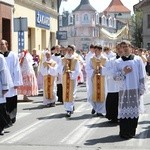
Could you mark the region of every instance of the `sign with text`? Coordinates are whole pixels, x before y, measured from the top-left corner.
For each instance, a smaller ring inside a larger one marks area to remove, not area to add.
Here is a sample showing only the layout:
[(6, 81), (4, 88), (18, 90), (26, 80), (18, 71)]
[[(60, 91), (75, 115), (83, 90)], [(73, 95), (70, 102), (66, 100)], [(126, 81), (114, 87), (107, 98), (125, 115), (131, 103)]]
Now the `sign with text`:
[(57, 33), (56, 38), (59, 40), (67, 40), (67, 31), (57, 31), (56, 35)]
[(24, 33), (25, 32), (21, 31), (19, 32), (18, 33), (18, 52), (21, 52), (24, 48)]
[(50, 15), (44, 12), (40, 11), (36, 11), (36, 26), (41, 28), (50, 29)]

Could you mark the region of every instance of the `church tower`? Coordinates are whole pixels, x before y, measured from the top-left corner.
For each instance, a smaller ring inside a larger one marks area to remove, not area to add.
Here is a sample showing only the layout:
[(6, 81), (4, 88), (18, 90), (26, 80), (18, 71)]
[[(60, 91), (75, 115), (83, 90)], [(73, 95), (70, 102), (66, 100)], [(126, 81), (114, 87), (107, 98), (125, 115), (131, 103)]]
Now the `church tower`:
[(122, 0), (112, 0), (108, 7), (103, 11), (105, 14), (111, 14), (109, 15), (114, 16), (120, 18), (127, 18), (131, 16), (131, 11), (125, 6), (124, 5), (121, 1)]

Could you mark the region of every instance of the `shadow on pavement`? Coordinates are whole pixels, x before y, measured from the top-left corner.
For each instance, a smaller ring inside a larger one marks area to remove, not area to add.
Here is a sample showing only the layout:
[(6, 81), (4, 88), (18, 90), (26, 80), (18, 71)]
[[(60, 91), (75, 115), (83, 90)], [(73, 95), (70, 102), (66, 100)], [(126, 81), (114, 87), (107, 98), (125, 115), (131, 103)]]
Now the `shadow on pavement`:
[(122, 139), (118, 136), (120, 135), (112, 135), (110, 136), (105, 137), (96, 139), (85, 140), (87, 141), (83, 144), (86, 145), (95, 145), (101, 143), (110, 143), (121, 142), (125, 140), (123, 139)]
[(30, 110), (43, 109), (48, 108), (49, 110), (50, 107), (44, 105), (40, 105), (35, 107), (24, 108), (23, 110)]
[(51, 116), (41, 117), (36, 119), (42, 120), (53, 119), (58, 119), (63, 118), (67, 115), (63, 113), (59, 114), (55, 114)]
[(74, 117), (73, 115), (68, 119), (73, 120), (80, 120), (93, 118), (91, 114), (85, 114), (81, 116), (78, 116)]

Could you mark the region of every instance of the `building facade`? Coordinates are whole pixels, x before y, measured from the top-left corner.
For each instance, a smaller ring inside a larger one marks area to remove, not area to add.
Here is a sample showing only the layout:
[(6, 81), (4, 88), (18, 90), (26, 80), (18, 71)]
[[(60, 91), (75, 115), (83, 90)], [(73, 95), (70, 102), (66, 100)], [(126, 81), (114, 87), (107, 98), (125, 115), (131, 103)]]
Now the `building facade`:
[[(57, 44), (56, 36), (56, 32), (58, 28), (58, 20), (57, 1), (53, 0), (35, 0), (37, 1), (31, 0), (25, 1), (19, 0), (15, 0), (13, 16), (14, 22), (16, 22), (13, 27), (14, 29), (17, 25), (19, 29), (19, 31), (13, 32), (13, 50), (17, 50), (21, 51), (23, 49), (27, 49), (31, 52), (33, 48), (37, 48), (35, 49), (40, 50), (47, 48), (51, 48), (52, 46)], [(19, 18), (22, 23), (18, 24), (18, 22)]]
[(140, 2), (134, 6), (134, 8), (135, 10), (140, 9), (142, 10), (143, 14), (143, 34), (142, 32), (143, 36), (143, 48), (147, 48), (146, 49), (150, 50), (150, 1), (148, 0), (144, 0)]
[(11, 43), (12, 39), (12, 19), (13, 11), (14, 1), (12, 0), (0, 0), (0, 39), (4, 39), (8, 41), (9, 45), (9, 49), (11, 49), (12, 41)]
[[(66, 11), (64, 11), (59, 17), (59, 31), (63, 32), (67, 34), (67, 39), (58, 39), (60, 45), (66, 46), (69, 44), (74, 44), (78, 50), (88, 50), (90, 44), (99, 44), (103, 46), (108, 46), (111, 48), (115, 45), (116, 41), (116, 39), (109, 38), (103, 31), (109, 32), (110, 34), (112, 33), (116, 33), (118, 29), (122, 28), (125, 24), (123, 22), (122, 26), (123, 25), (122, 27), (118, 26), (118, 20), (117, 15), (120, 14), (122, 15), (124, 19), (129, 19), (129, 17), (131, 17), (130, 13), (131, 11), (126, 8), (120, 1), (121, 0), (114, 0), (110, 3), (109, 7), (105, 9), (102, 13), (98, 13), (91, 5), (89, 1), (90, 0), (81, 0), (79, 6), (74, 10), (70, 13)], [(113, 7), (117, 5), (117, 7), (115, 7), (120, 9), (116, 9), (114, 12), (111, 12), (111, 9), (107, 9)], [(120, 8), (124, 9), (122, 11)]]

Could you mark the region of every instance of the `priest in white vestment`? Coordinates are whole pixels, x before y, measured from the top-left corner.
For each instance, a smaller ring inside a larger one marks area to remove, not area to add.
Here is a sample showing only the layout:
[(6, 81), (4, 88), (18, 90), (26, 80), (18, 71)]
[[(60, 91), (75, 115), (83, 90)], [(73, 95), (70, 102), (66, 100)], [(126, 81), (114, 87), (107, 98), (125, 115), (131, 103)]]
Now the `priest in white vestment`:
[(100, 71), (101, 66), (105, 66), (106, 60), (107, 62), (107, 57), (105, 57), (102, 53), (102, 47), (97, 45), (95, 47), (95, 55), (90, 60), (89, 65), (87, 65), (86, 70), (86, 71), (88, 75), (88, 88), (89, 88), (87, 92), (89, 92), (88, 96), (91, 96), (86, 99), (90, 100), (88, 101), (91, 105), (92, 106), (92, 110), (91, 113), (94, 114), (96, 113), (98, 117), (99, 116), (104, 116), (106, 114), (105, 101), (107, 93), (107, 89), (106, 78), (102, 75)]
[(46, 51), (45, 54), (45, 60), (42, 64), (41, 66), (41, 70), (40, 71), (43, 77), (43, 101), (44, 105), (46, 105), (50, 107), (55, 107), (55, 102), (56, 102), (58, 98), (56, 94), (57, 90), (56, 83), (57, 79), (57, 75), (58, 71), (57, 70), (58, 66), (57, 62), (56, 62), (52, 59), (50, 51)]
[(65, 109), (67, 113), (66, 116), (69, 117), (70, 117), (74, 110), (74, 101), (76, 97), (77, 87), (77, 78), (79, 74), (80, 70), (80, 65), (78, 60), (74, 54), (75, 48), (74, 50), (74, 46), (68, 45), (67, 52), (64, 58), (63, 58), (59, 67), (60, 67), (60, 73), (62, 74), (63, 80), (62, 84), (63, 86), (63, 100)]

